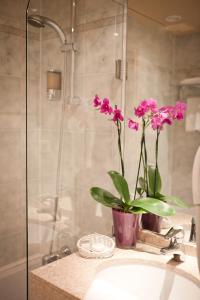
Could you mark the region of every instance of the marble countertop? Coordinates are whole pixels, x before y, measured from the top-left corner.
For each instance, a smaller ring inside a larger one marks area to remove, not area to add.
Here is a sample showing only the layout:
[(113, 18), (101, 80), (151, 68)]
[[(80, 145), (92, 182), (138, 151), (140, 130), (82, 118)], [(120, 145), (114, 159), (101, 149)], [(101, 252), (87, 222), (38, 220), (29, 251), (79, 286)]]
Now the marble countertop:
[[(96, 274), (101, 270), (112, 265), (127, 263), (140, 263), (162, 267), (172, 270), (177, 273), (186, 277), (196, 283), (200, 288), (200, 277), (196, 258), (191, 256), (186, 256), (184, 263), (178, 263), (172, 260), (172, 256), (170, 255), (162, 256), (164, 255), (157, 255), (144, 252), (140, 252), (135, 250), (124, 250), (116, 248), (114, 254), (111, 258), (103, 259), (88, 259), (82, 258), (77, 252), (67, 257), (37, 269), (31, 272), (30, 277), (31, 295), (30, 299), (33, 300), (37, 299), (38, 300), (42, 299), (49, 300), (54, 299), (58, 300), (61, 299), (78, 300), (83, 299)], [(56, 295), (53, 294), (55, 290)]]

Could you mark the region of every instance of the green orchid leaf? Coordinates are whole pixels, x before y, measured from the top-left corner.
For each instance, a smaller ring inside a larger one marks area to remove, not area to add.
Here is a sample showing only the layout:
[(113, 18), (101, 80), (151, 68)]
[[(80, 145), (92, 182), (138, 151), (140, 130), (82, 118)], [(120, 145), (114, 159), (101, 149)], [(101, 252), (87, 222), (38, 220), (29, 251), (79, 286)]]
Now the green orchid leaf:
[(169, 203), (173, 205), (175, 205), (181, 208), (189, 208), (190, 206), (181, 199), (175, 196), (166, 196), (162, 195), (161, 197), (160, 195), (160, 199), (167, 202), (168, 203)]
[(105, 206), (115, 208), (120, 208), (123, 206), (123, 202), (118, 198), (116, 197), (112, 194), (104, 189), (97, 187), (92, 187), (90, 190), (91, 196), (98, 202)]
[(146, 191), (147, 187), (146, 183), (143, 177), (140, 177), (139, 180), (140, 187), (145, 191)]
[(136, 189), (138, 194), (141, 196), (143, 194), (144, 190), (141, 188), (139, 187)]
[(164, 202), (165, 202), (167, 201), (163, 198), (165, 197), (163, 194), (156, 192), (155, 195), (150, 193), (150, 197), (156, 199), (158, 199)]
[[(148, 166), (148, 177), (150, 193), (152, 195), (154, 195), (154, 191), (155, 193), (159, 193), (161, 190), (162, 186), (161, 177), (159, 171), (160, 170), (155, 171), (155, 167), (151, 166)], [(156, 183), (155, 185), (155, 181), (156, 179)]]
[(166, 196), (160, 193), (156, 192), (154, 197), (153, 198), (159, 199), (165, 202), (167, 202), (162, 198)]
[(162, 217), (171, 216), (175, 214), (175, 209), (168, 204), (164, 202), (154, 198), (146, 197), (148, 198), (141, 198), (134, 201), (134, 206), (139, 207), (149, 212), (157, 215)]
[(130, 210), (129, 211), (130, 213), (137, 214), (143, 214), (147, 213), (147, 211), (139, 207), (134, 207)]
[(109, 171), (108, 173), (111, 178), (116, 189), (120, 195), (123, 200), (127, 203), (130, 201), (130, 195), (129, 191), (128, 184), (124, 177), (119, 174), (118, 172), (114, 171)]

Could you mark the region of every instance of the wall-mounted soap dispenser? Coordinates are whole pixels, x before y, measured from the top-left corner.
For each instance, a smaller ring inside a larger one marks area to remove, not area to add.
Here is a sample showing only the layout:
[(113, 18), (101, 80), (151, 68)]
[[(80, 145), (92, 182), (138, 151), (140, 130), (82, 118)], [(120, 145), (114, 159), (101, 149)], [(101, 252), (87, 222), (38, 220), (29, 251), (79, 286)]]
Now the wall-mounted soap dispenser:
[(52, 101), (53, 100), (60, 100), (61, 98), (61, 72), (56, 70), (48, 70), (47, 73), (47, 95), (48, 99)]

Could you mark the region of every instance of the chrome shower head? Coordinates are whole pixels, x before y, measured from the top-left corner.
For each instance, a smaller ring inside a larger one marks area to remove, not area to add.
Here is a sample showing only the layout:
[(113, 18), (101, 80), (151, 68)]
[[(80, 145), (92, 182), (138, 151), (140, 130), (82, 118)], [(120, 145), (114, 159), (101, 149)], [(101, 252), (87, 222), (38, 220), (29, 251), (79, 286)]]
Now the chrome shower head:
[(44, 28), (45, 26), (46, 25), (54, 29), (57, 33), (63, 45), (67, 43), (65, 34), (64, 32), (58, 24), (54, 21), (49, 18), (43, 16), (37, 15), (30, 15), (29, 17), (28, 15), (28, 20), (27, 20), (29, 24), (35, 27), (40, 28)]
[(44, 28), (45, 26), (41, 17), (36, 15), (31, 15), (29, 16), (28, 17), (28, 23), (33, 26), (39, 28)]

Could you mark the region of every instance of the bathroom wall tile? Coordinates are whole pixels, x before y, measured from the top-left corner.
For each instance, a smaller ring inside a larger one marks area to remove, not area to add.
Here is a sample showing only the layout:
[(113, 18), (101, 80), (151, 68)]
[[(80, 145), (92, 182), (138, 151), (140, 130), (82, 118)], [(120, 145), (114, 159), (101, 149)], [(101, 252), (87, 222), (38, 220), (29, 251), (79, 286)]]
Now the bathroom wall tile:
[[(172, 192), (185, 200), (192, 205), (192, 169), (194, 157), (198, 147), (200, 138), (198, 132), (186, 132), (185, 126), (185, 122), (181, 122), (175, 125), (175, 129), (172, 136), (173, 145), (173, 149), (172, 172)], [(200, 66), (200, 62), (198, 53), (200, 48), (200, 34), (193, 34), (185, 36), (176, 38), (175, 59), (175, 65), (174, 80), (178, 85), (181, 80), (188, 78), (199, 76)], [(185, 88), (180, 95), (183, 100), (185, 100), (189, 97), (199, 96), (199, 89), (191, 88)], [(182, 158), (184, 157), (184, 163)]]
[(160, 101), (171, 100), (167, 98), (169, 98), (171, 94), (171, 79), (172, 71), (164, 66), (160, 66), (143, 58), (144, 57), (138, 57), (138, 52), (130, 52), (128, 60), (128, 81), (134, 81), (133, 85), (130, 86), (129, 91), (138, 98), (138, 97), (143, 98), (147, 98), (152, 97), (157, 99)]
[(112, 124), (111, 124), (109, 116), (104, 116), (106, 115), (101, 114), (93, 108), (91, 100), (86, 102), (78, 105), (73, 105), (67, 106), (66, 111), (65, 109), (64, 126), (65, 130), (80, 133), (84, 135), (85, 131), (102, 132), (111, 132), (112, 128)]
[(95, 75), (88, 75), (85, 79), (85, 90), (87, 99), (91, 101), (96, 93), (101, 98), (107, 97), (110, 98), (112, 104), (114, 107), (115, 104), (120, 106), (121, 104), (121, 95), (122, 81), (118, 79), (117, 80), (113, 74), (104, 74), (106, 75), (101, 74), (97, 74)]
[(0, 179), (0, 183), (6, 183), (12, 180), (18, 180), (22, 179), (23, 174), (21, 168), (21, 162), (22, 164), (20, 153), (20, 132), (18, 131), (11, 132), (7, 131), (1, 131), (0, 134), (1, 139), (0, 160), (0, 166), (1, 172)]
[(123, 6), (117, 3), (110, 0), (109, 1), (103, 0), (97, 2), (90, 0), (84, 0), (77, 3), (77, 22), (78, 24), (86, 22), (90, 22), (109, 17), (115, 16), (123, 13)]
[(22, 181), (17, 181), (13, 180), (8, 183), (0, 185), (0, 196), (1, 200), (0, 211), (1, 215), (0, 226), (0, 237), (2, 242), (0, 244), (0, 266), (6, 265), (6, 264), (14, 262), (19, 259), (23, 258), (25, 254), (25, 217), (24, 219), (25, 211), (25, 199), (23, 194), (21, 190)]
[(60, 135), (59, 136), (59, 131), (47, 131), (43, 130), (41, 133), (41, 155), (40, 160), (41, 166), (41, 175), (43, 178), (48, 177), (56, 179), (55, 178), (57, 169), (57, 165), (58, 151)]
[(176, 61), (175, 59), (176, 64), (176, 68), (181, 69), (185, 68), (186, 69), (191, 69), (189, 70), (195, 69), (200, 66), (199, 50), (200, 46), (200, 33), (195, 33), (197, 34), (193, 34), (182, 37), (178, 37), (176, 40), (176, 56), (175, 54)]
[[(185, 123), (180, 123), (176, 125), (175, 130), (172, 137), (174, 142), (173, 153), (173, 160), (172, 179), (173, 177), (172, 186), (172, 190), (174, 194), (178, 195), (187, 201), (187, 202), (192, 203), (192, 168), (195, 155), (199, 145), (199, 133), (197, 132), (190, 133), (185, 131)], [(180, 153), (180, 148), (181, 150), (181, 156)], [(183, 161), (183, 156), (184, 158), (184, 164)]]
[[(183, 79), (189, 78), (198, 77), (200, 73), (200, 66), (196, 65), (194, 67), (190, 68), (183, 64), (183, 66), (181, 67), (176, 66), (175, 71), (176, 69), (176, 72), (174, 78), (174, 83), (177, 85), (179, 85), (180, 81), (185, 80)], [(193, 88), (188, 88), (184, 90), (184, 97), (187, 97), (188, 94), (190, 94), (193, 96), (195, 96), (196, 93), (198, 96), (198, 90), (197, 90), (192, 87)]]
[[(112, 145), (114, 137), (110, 136), (110, 134), (102, 133), (102, 134), (86, 132), (84, 137), (81, 133), (65, 133), (65, 143), (63, 149), (63, 153), (61, 173), (61, 187), (62, 191), (67, 191), (68, 194), (70, 190), (71, 191), (76, 190), (81, 187), (82, 187), (89, 192), (90, 187), (93, 185), (99, 185), (110, 188), (110, 182), (109, 177), (106, 175), (109, 169), (114, 169), (118, 170), (118, 157), (116, 157), (113, 148), (116, 147)], [(104, 136), (104, 142), (102, 142), (102, 136)], [(109, 158), (112, 157), (112, 160)]]
[[(27, 143), (28, 161), (28, 166), (27, 164), (28, 172), (28, 179), (31, 180), (36, 180), (40, 178), (40, 169), (41, 169), (39, 157), (40, 149), (40, 132), (35, 130), (36, 131), (29, 131), (28, 134)], [(25, 141), (26, 137), (24, 135), (23, 139), (24, 145), (25, 147)], [(26, 151), (24, 146), (23, 148), (24, 150), (24, 155), (26, 154), (25, 151)]]
[(20, 29), (12, 26), (14, 25), (11, 20), (10, 25), (9, 23), (7, 19), (7, 18), (0, 16), (0, 32), (2, 32), (16, 36), (23, 37), (25, 38), (25, 31), (22, 29)]
[(110, 235), (112, 234), (112, 224), (111, 209), (98, 204), (95, 200), (94, 201), (88, 192), (85, 188), (83, 189), (78, 189), (77, 191), (76, 198), (77, 200), (75, 202), (77, 206), (76, 214), (77, 224), (77, 236), (78, 238), (84, 235), (90, 234), (95, 232), (103, 234)]
[(57, 38), (52, 38), (54, 39), (44, 40), (42, 42), (42, 47), (41, 52), (42, 50), (41, 57), (41, 71), (43, 75), (47, 70), (52, 69), (59, 70), (63, 70), (64, 64), (64, 54), (65, 53), (61, 52), (61, 44), (59, 39)]
[[(28, 44), (27, 55), (27, 59), (28, 65), (27, 63), (28, 71), (28, 85), (30, 88), (31, 84), (31, 79), (38, 80), (40, 80), (41, 72), (40, 68), (41, 58), (41, 48), (39, 40), (33, 39), (33, 37), (32, 36), (28, 36)], [(29, 89), (28, 90), (29, 92)]]
[(62, 27), (65, 28), (70, 26), (71, 22), (71, 1), (69, 0), (59, 0), (55, 2), (54, 1), (42, 0), (41, 3), (41, 11), (42, 15), (46, 16), (53, 19), (56, 22)]
[(9, 129), (20, 130), (22, 128), (23, 124), (23, 120), (22, 116), (18, 114), (19, 115), (7, 114), (1, 114), (0, 117), (0, 126), (1, 130), (11, 130)]
[(25, 1), (21, 0), (11, 1), (13, 0), (1, 0), (1, 5), (0, 16), (5, 18), (7, 21), (6, 23), (10, 24), (13, 26), (24, 29), (25, 27), (25, 11), (26, 5)]
[(62, 101), (49, 101), (47, 98), (46, 92), (45, 94), (44, 92), (44, 97), (41, 98), (40, 109), (41, 117), (41, 125), (42, 129), (47, 130), (59, 130), (60, 128), (61, 123), (62, 107)]
[[(28, 113), (27, 116), (27, 131), (31, 131), (38, 130), (40, 127), (41, 122), (40, 117), (41, 116), (37, 113), (31, 114), (33, 113)], [(26, 113), (22, 114), (24, 121), (26, 120), (26, 114), (24, 114)]]
[(40, 195), (45, 196), (51, 196), (51, 195), (55, 196), (56, 194), (56, 175), (55, 171), (52, 175), (52, 173), (48, 175), (44, 176), (41, 176), (41, 178), (39, 182)]
[[(115, 67), (115, 59), (122, 59), (122, 35), (123, 25), (124, 24), (120, 23), (116, 25), (106, 26), (100, 26), (100, 28), (89, 30), (83, 32), (79, 32), (76, 34), (76, 38), (77, 52), (75, 56), (75, 72), (79, 74), (91, 73), (98, 73), (105, 72), (109, 73), (113, 72), (113, 68)], [(95, 62), (92, 61), (93, 55), (96, 60)], [(111, 58), (109, 62), (107, 61), (108, 57)], [(111, 64), (112, 62), (112, 68), (110, 68)], [(106, 64), (109, 63), (109, 65)], [(94, 70), (92, 68), (93, 66)]]
[[(132, 28), (128, 32), (128, 41), (129, 45), (128, 48), (132, 50), (136, 48), (140, 50), (139, 55), (144, 59), (155, 64), (161, 64), (167, 68), (170, 67), (169, 62), (171, 60), (173, 52), (172, 44), (171, 44), (174, 40), (173, 36), (169, 33), (165, 31), (162, 27), (148, 19), (140, 16), (132, 12), (129, 12), (128, 23), (128, 28)], [(148, 50), (151, 49), (151, 51)]]
[(7, 233), (11, 234), (13, 230), (16, 230), (16, 223), (11, 222), (11, 220), (15, 219), (15, 214), (19, 215), (22, 205), (21, 189), (20, 182), (14, 180), (9, 183), (1, 184), (0, 185), (0, 193), (1, 203), (0, 210), (1, 214), (0, 225), (0, 236), (6, 235)]
[(115, 26), (108, 26), (110, 27), (105, 27), (93, 30), (88, 31), (86, 34), (86, 57), (85, 57), (87, 64), (87, 73), (101, 73), (114, 74), (115, 70), (115, 45), (116, 39), (114, 35), (115, 30)]
[(7, 75), (11, 76), (22, 77), (25, 73), (25, 66), (24, 62), (25, 56), (24, 39), (20, 37), (11, 35), (6, 33), (0, 32), (0, 44), (4, 47), (0, 47), (0, 55), (1, 67), (0, 74), (3, 75)]
[(84, 164), (82, 169), (80, 169), (75, 180), (76, 188), (80, 187), (85, 188), (85, 190), (89, 191), (90, 187), (95, 185), (100, 186), (110, 187), (110, 181), (107, 172), (112, 169), (118, 170), (118, 165), (115, 159), (116, 158), (115, 154), (116, 146), (117, 142), (114, 136), (110, 133), (102, 132), (103, 133), (92, 132), (88, 132), (85, 136), (85, 143)]
[(79, 185), (79, 179), (78, 179), (82, 171), (85, 167), (85, 146), (86, 148), (84, 134), (81, 132), (77, 131), (73, 131), (71, 132), (66, 132), (64, 133), (63, 144), (62, 161), (61, 170), (61, 189), (64, 190), (70, 187), (73, 191), (77, 186), (78, 183)]
[[(37, 205), (34, 205), (34, 203), (38, 203), (38, 200), (41, 193), (41, 186), (40, 177), (38, 180), (37, 178), (31, 179), (31, 177), (28, 181), (28, 194), (30, 206), (37, 207)], [(32, 204), (33, 203), (33, 206)]]
[[(39, 117), (39, 113), (40, 105), (39, 103), (40, 99), (40, 93), (39, 86), (40, 88), (40, 83), (38, 79), (30, 79), (29, 77), (28, 86), (27, 104), (27, 113), (30, 114), (38, 114)], [(25, 105), (22, 105), (22, 113), (24, 113), (26, 112), (26, 108)], [(23, 89), (24, 93), (25, 94), (25, 89)], [(25, 99), (25, 95), (24, 96)]]
[(1, 214), (0, 227), (0, 235), (1, 239), (0, 248), (0, 265), (3, 266), (17, 261), (25, 256), (25, 163), (25, 144), (22, 137), (25, 133), (25, 116), (21, 114), (25, 111), (25, 38), (25, 2), (21, 0), (14, 1), (5, 1), (1, 1), (0, 16), (0, 59), (1, 63), (0, 76), (0, 86), (1, 90), (0, 103), (0, 133), (1, 137), (0, 162), (1, 173), (0, 178), (0, 195), (1, 201), (0, 210)]
[(19, 260), (24, 258), (26, 253), (25, 234), (25, 230), (20, 231), (22, 232), (12, 234), (12, 235), (7, 234), (3, 239), (4, 243), (1, 243), (0, 248), (0, 266), (4, 266), (10, 263), (14, 263)]
[(9, 76), (0, 76), (0, 86), (1, 94), (0, 109), (0, 113), (12, 113), (16, 114), (20, 113), (23, 105), (23, 98), (24, 81), (18, 78)]
[(93, 75), (83, 76), (75, 76), (75, 88), (74, 93), (77, 100), (78, 98), (79, 104), (74, 104), (73, 99), (71, 105), (67, 105), (65, 109), (65, 128), (72, 130), (77, 129), (81, 131), (85, 130), (90, 130), (101, 131), (103, 130), (110, 131), (111, 125), (109, 121), (109, 116), (102, 115), (94, 109), (92, 102), (94, 95), (98, 94), (102, 98), (106, 97), (110, 98), (113, 107), (116, 103), (121, 108), (121, 90), (122, 84), (120, 80), (115, 79), (113, 75), (99, 75), (91, 76)]
[[(159, 107), (168, 103), (172, 103), (171, 95), (171, 79), (173, 67), (172, 61), (173, 53), (173, 38), (167, 33), (163, 31), (159, 25), (154, 24), (146, 19), (137, 16), (129, 11), (128, 22), (128, 42), (127, 47), (128, 69), (128, 79), (126, 87), (126, 116), (135, 119), (133, 112), (134, 107), (138, 105), (139, 101), (146, 98), (154, 98), (158, 100)], [(125, 132), (125, 154), (126, 160), (125, 164), (126, 168), (126, 177), (130, 184), (132, 190), (134, 189), (134, 185), (137, 174), (138, 162), (139, 156), (140, 132), (134, 132), (127, 128)], [(171, 177), (169, 172), (170, 168), (170, 163), (169, 154), (170, 148), (167, 130), (163, 130), (160, 142), (160, 155), (159, 166), (163, 181), (163, 192), (169, 193), (170, 187)], [(155, 163), (155, 134), (149, 129), (147, 136), (148, 158), (149, 163)]]

